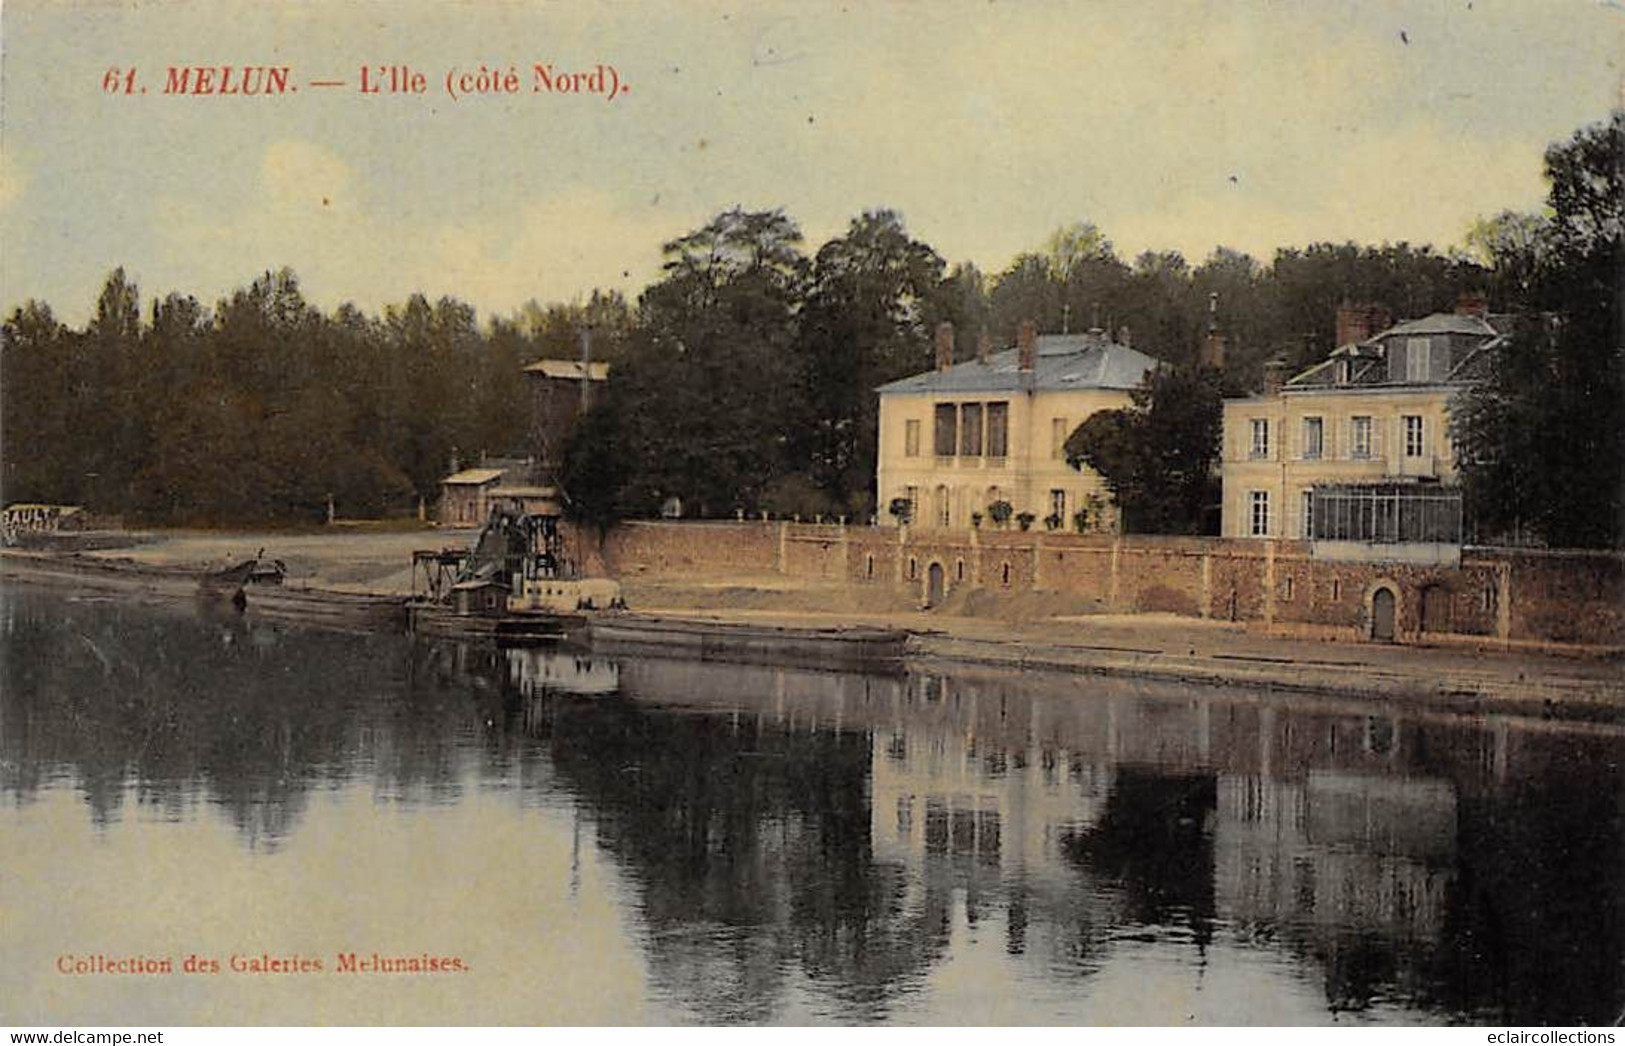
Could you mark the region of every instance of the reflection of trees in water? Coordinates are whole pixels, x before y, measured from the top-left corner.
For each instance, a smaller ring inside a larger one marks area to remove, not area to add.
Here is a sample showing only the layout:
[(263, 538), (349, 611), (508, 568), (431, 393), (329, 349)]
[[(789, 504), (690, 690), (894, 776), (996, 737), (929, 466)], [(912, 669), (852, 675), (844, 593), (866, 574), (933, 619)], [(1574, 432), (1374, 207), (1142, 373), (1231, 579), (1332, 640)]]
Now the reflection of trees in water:
[[(791, 969), (828, 992), (842, 1018), (882, 1017), (947, 955), (957, 906), (970, 926), (1003, 918), (1006, 953), (1019, 956), (1040, 939), (1035, 960), (1064, 975), (1088, 975), (1110, 952), (1110, 930), (1126, 921), (1185, 926), (1203, 944), (1213, 931), (1212, 775), (1134, 771), (1119, 789), (1084, 763), (1006, 743), (1031, 731), (1028, 703), (1019, 692), (957, 694), (897, 681), (771, 670), (745, 672), (693, 663), (644, 662), (621, 671), (637, 699), (578, 703), (555, 697), (530, 704), (526, 725), (548, 739), (555, 768), (598, 824), (598, 839), (639, 886), (656, 982), (709, 1020), (769, 1020), (781, 1010)], [(1044, 797), (1020, 798), (1018, 779), (1043, 783)], [(897, 824), (879, 851), (873, 828), (889, 818)], [(1092, 830), (1091, 802), (1097, 790), (1106, 815)], [(1100, 709), (1089, 708), (1087, 733), (1098, 737)], [(1036, 846), (1051, 857), (1029, 867)], [(727, 686), (743, 675), (752, 689)]]
[(1144, 926), (1187, 926), (1200, 953), (1212, 940), (1215, 917), (1213, 827), (1216, 803), (1215, 780), (1212, 774), (1171, 774), (1139, 767), (1118, 767), (1102, 818), (1092, 825), (1060, 835), (1063, 854), (1121, 893), (1126, 902), (1122, 911), (1127, 920)]
[(1218, 906), (1241, 939), (1282, 949), (1321, 968), (1329, 1009), (1362, 1011), (1380, 1003), (1398, 1003), (1512, 1023), (1613, 1021), (1625, 1005), (1625, 985), (1617, 975), (1625, 958), (1625, 787), (1618, 736), (1447, 718), (1428, 720), (1276, 711), (1259, 717), (1255, 757), (1236, 760), (1243, 767), (1262, 767), (1266, 774), (1220, 775)]
[(1563, 752), (1568, 777), (1494, 797), (1475, 797), (1463, 803), (1457, 826), (1458, 874), (1445, 914), (1444, 939), (1431, 971), (1439, 1000), (1452, 1008), (1482, 1014), (1485, 1020), (1516, 1024), (1610, 1024), (1625, 1014), (1625, 773), (1616, 750), (1575, 738), (1552, 737), (1546, 741)]
[(947, 898), (923, 915), (902, 912), (903, 870), (873, 861), (866, 787), (870, 755), (868, 735), (826, 731), (794, 733), (749, 718), (663, 713), (621, 699), (574, 704), (554, 697), (555, 705), (544, 721), (556, 772), (591, 810), (601, 847), (615, 855), (640, 890), (654, 975), (664, 990), (709, 1021), (771, 1020), (782, 1005), (788, 971), (794, 965), (830, 991), (852, 1018), (880, 1015), (902, 979), (920, 975), (942, 949)]
[[(1199, 962), (1215, 939), (1287, 952), (1321, 973), (1330, 1010), (1363, 1010), (1379, 1004), (1455, 1012), (1608, 1017), (1617, 1009), (1622, 867), (1618, 740), (1491, 723), (1256, 703), (1232, 692), (1079, 696), (1025, 681), (959, 680), (852, 685), (780, 672), (756, 680), (756, 694), (725, 687), (721, 668), (683, 664), (667, 690), (647, 663), (633, 672), (643, 716), (621, 750), (637, 782), (602, 775), (582, 793), (623, 813), (604, 841), (648, 882), (655, 962), (670, 982), (716, 1004), (702, 1013), (765, 1018), (771, 1004), (750, 1008), (746, 961), (794, 963), (848, 1000), (870, 1000), (878, 1013), (948, 952), (950, 917), (961, 896), (967, 921), (1003, 916), (1007, 954), (1033, 954), (1056, 975), (1086, 974), (1108, 960), (1124, 930), (1191, 944)], [(667, 873), (663, 821), (635, 817), (645, 803), (679, 802), (688, 824), (738, 784), (764, 827), (713, 840), (684, 875)], [(754, 753), (776, 745), (775, 788), (756, 770), (729, 771), (698, 792), (672, 783), (696, 772), (684, 762), (737, 764), (733, 742)], [(705, 748), (652, 768), (637, 753), (666, 746), (664, 722), (676, 718), (683, 737), (707, 729)], [(1545, 853), (1577, 855), (1521, 865), (1496, 852), (1493, 841), (1511, 827)], [(723, 898), (740, 892), (761, 901), (748, 918), (729, 924)], [(834, 789), (827, 775), (840, 766), (870, 789)], [(865, 739), (854, 753), (831, 727), (836, 723)], [(843, 795), (870, 811), (867, 821), (842, 812)], [(1054, 862), (1033, 847), (1037, 837), (1056, 839)], [(797, 930), (777, 947), (773, 922)], [(821, 781), (799, 795), (784, 780)], [(707, 984), (731, 986), (707, 997)]]
[[(881, 1018), (949, 953), (953, 909), (961, 903), (968, 924), (1003, 917), (1006, 953), (1023, 955), (1035, 930), (1044, 942), (1038, 961), (1075, 976), (1088, 974), (1106, 959), (1115, 925), (1184, 926), (1200, 947), (1211, 937), (1214, 911), (1211, 842), (1213, 777), (1132, 770), (1108, 791), (1100, 823), (1057, 841), (1065, 860), (1028, 870), (1021, 854), (1006, 851), (1007, 820), (1024, 808), (957, 803), (929, 774), (899, 778), (917, 789), (918, 802), (896, 812), (910, 823), (907, 842), (878, 856), (873, 838), (872, 777), (876, 757), (903, 764), (961, 757), (974, 769), (966, 786), (980, 792), (1000, 789), (1007, 774), (1029, 770), (1028, 755), (982, 737), (963, 750), (932, 741), (942, 709), (932, 701), (918, 737), (902, 730), (879, 744), (867, 729), (835, 729), (832, 709), (801, 702), (793, 680), (770, 699), (739, 694), (739, 710), (725, 712), (707, 697), (703, 711), (662, 708), (644, 673), (642, 700), (575, 701), (553, 695), (532, 704), (524, 720), (548, 741), (557, 774), (590, 811), (601, 847), (615, 856), (639, 890), (653, 975), (662, 990), (710, 1021), (766, 1021), (781, 1014), (793, 969), (829, 993), (840, 1017)], [(1076, 827), (1080, 809), (1062, 800), (1044, 809)], [(1055, 781), (1062, 796), (1080, 780), (1063, 764)], [(827, 680), (807, 690), (831, 699)], [(780, 714), (742, 710), (778, 704)], [(1047, 821), (1019, 827), (1041, 835)], [(697, 669), (686, 665), (681, 677), (692, 684)]]
[(313, 791), (368, 772), (382, 797), (418, 799), (445, 797), (455, 787), (454, 740), (470, 731), (473, 714), (464, 692), (447, 680), (413, 674), (408, 642), (398, 637), (283, 628), (193, 609), (72, 601), (54, 593), (9, 588), (4, 594), (5, 657), (0, 665), (0, 787), (25, 802), (63, 771), (73, 775), (97, 824), (115, 822), (132, 785), (137, 802), (178, 820), (205, 799), (225, 812), (250, 845), (273, 847), (294, 829)]
[(1325, 995), (1332, 1010), (1363, 1011), (1381, 1002), (1404, 1002), (1485, 1022), (1525, 1025), (1613, 1023), (1625, 1007), (1625, 814), (1617, 768), (1577, 760), (1563, 787), (1520, 788), (1459, 798), (1454, 809), (1443, 863), (1402, 853), (1350, 850), (1348, 840), (1294, 859), (1291, 874), (1325, 906), (1326, 895), (1344, 891), (1366, 910), (1359, 917), (1315, 911), (1315, 900), (1252, 913), (1240, 928), (1250, 936), (1309, 959), (1323, 970)]
[(23, 803), (64, 775), (76, 782), (96, 823), (116, 821), (126, 797), (178, 820), (204, 801), (221, 807), (249, 845), (273, 847), (296, 827), (315, 789), (364, 778), (379, 802), (457, 802), (467, 776), (571, 791), (596, 825), (599, 841), (638, 886), (655, 983), (711, 1021), (778, 1017), (796, 975), (817, 984), (847, 1020), (883, 1016), (947, 956), (956, 905), (968, 922), (1004, 920), (1005, 953), (1046, 965), (1049, 976), (1082, 976), (1107, 961), (1123, 928), (1205, 949), (1216, 935), (1290, 954), (1321, 973), (1330, 1007), (1359, 1010), (1385, 1002), (1520, 1023), (1613, 1020), (1625, 1003), (1625, 803), (1618, 736), (1257, 700), (1233, 692), (1118, 686), (1040, 675), (889, 679), (688, 664), (663, 676), (638, 661), (621, 665), (633, 701), (604, 694), (604, 672), (588, 672), (600, 698), (580, 701), (547, 691), (527, 702), (504, 654), (455, 644), (277, 628), (183, 610), (84, 602), (13, 587), (0, 597), (0, 790)]

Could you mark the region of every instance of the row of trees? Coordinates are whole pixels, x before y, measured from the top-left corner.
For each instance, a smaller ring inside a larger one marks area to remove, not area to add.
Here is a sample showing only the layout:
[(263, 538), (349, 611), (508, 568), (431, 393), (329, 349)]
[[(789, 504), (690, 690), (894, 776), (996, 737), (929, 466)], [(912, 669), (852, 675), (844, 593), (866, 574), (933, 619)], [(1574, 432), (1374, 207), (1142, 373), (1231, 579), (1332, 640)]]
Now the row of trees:
[[(42, 303), (28, 302), (6, 320), (0, 360), (5, 498), (82, 504), (140, 521), (245, 524), (320, 519), (331, 496), (346, 514), (377, 515), (433, 496), (453, 456), (526, 450), (529, 405), (517, 376), (522, 365), (547, 351), (572, 347), (583, 309), (532, 309), (480, 329), (472, 306), (448, 297), (432, 303), (420, 295), (373, 318), (346, 304), (327, 316), (307, 304), (291, 271), (267, 273), (209, 309), (190, 296), (172, 294), (153, 300), (144, 320), (139, 290), (120, 268), (110, 275), (84, 330), (69, 329)], [(602, 316), (625, 315), (625, 302), (599, 297), (588, 306)]]
[[(912, 237), (898, 213), (866, 212), (809, 258), (796, 223), (780, 211), (750, 212), (738, 208), (663, 246), (666, 275), (643, 293), (609, 394), (580, 430), (566, 484), (584, 515), (601, 523), (650, 510), (673, 494), (703, 515), (732, 514), (735, 510), (865, 517), (875, 514), (876, 386), (932, 365), (932, 330), (943, 320), (955, 324), (960, 358), (971, 356), (982, 336), (1008, 346), (1021, 320), (1035, 319), (1042, 331), (1125, 328), (1135, 346), (1191, 374), (1180, 387), (1207, 389), (1210, 401), (1195, 413), (1217, 431), (1219, 390), (1239, 391), (1255, 383), (1263, 360), (1274, 355), (1304, 363), (1331, 348), (1336, 304), (1345, 298), (1383, 303), (1399, 316), (1450, 308), (1459, 293), (1491, 284), (1493, 275), (1471, 258), (1402, 245), (1377, 248), (1327, 244), (1279, 251), (1270, 265), (1223, 247), (1195, 268), (1176, 252), (1148, 252), (1126, 264), (1100, 230), (1086, 222), (1068, 226), (990, 280), (968, 262), (951, 267), (930, 245)], [(1199, 340), (1214, 317), (1232, 347), (1223, 374), (1197, 379), (1193, 371)], [(1134, 505), (1131, 515), (1148, 529), (1194, 526), (1185, 513), (1160, 502), (1156, 507)], [(1166, 490), (1157, 461), (1135, 464), (1144, 477), (1119, 487)], [(1175, 501), (1201, 500), (1186, 490)]]
[(432, 496), (454, 453), (523, 453), (528, 428), (518, 368), (532, 358), (575, 356), (580, 328), (592, 327), (595, 355), (615, 364), (609, 393), (581, 428), (565, 484), (583, 515), (602, 522), (651, 511), (672, 494), (705, 515), (745, 511), (863, 516), (873, 513), (878, 385), (931, 364), (930, 330), (943, 319), (955, 324), (966, 357), (983, 335), (1005, 345), (1025, 317), (1055, 331), (1096, 324), (1133, 328), (1136, 345), (1175, 364), (1192, 359), (1212, 293), (1220, 294), (1219, 322), (1234, 344), (1226, 381), (1244, 388), (1268, 353), (1309, 355), (1329, 345), (1332, 308), (1343, 292), (1418, 312), (1447, 303), (1459, 289), (1482, 282), (1478, 265), (1423, 249), (1323, 245), (1279, 252), (1272, 267), (1223, 248), (1194, 270), (1176, 254), (1144, 254), (1130, 267), (1093, 225), (1070, 225), (989, 281), (970, 263), (952, 267), (890, 211), (867, 212), (809, 258), (797, 224), (781, 212), (734, 209), (664, 246), (664, 275), (631, 307), (619, 295), (596, 293), (583, 305), (526, 306), (481, 328), (467, 303), (416, 296), (374, 318), (347, 304), (327, 316), (307, 304), (291, 271), (269, 272), (211, 309), (180, 293), (152, 300), (144, 318), (139, 292), (120, 269), (111, 275), (84, 330), (69, 329), (38, 301), (17, 308), (4, 327), (4, 477), (7, 499), (74, 502), (148, 521), (241, 523), (319, 518), (331, 494), (346, 514), (369, 514)]
[[(144, 322), (138, 290), (115, 270), (84, 330), (68, 329), (37, 301), (18, 307), (4, 326), (3, 480), (7, 499), (75, 502), (156, 521), (262, 522), (320, 516), (331, 493), (348, 513), (373, 512), (433, 494), (454, 453), (523, 453), (529, 428), (519, 367), (538, 356), (574, 357), (581, 328), (591, 326), (596, 355), (614, 363), (610, 384), (568, 447), (564, 483), (578, 515), (600, 523), (652, 511), (674, 494), (699, 515), (738, 512), (873, 515), (878, 384), (931, 366), (933, 327), (952, 321), (965, 358), (984, 334), (1002, 346), (1029, 317), (1045, 331), (1130, 328), (1134, 345), (1171, 365), (1137, 395), (1135, 407), (1074, 435), (1070, 456), (1104, 473), (1131, 525), (1153, 531), (1196, 529), (1211, 503), (1220, 393), (1254, 386), (1263, 359), (1279, 356), (1303, 365), (1332, 347), (1335, 306), (1344, 299), (1382, 304), (1398, 317), (1449, 309), (1461, 291), (1489, 289), (1495, 308), (1560, 316), (1521, 335), (1498, 381), (1461, 411), (1468, 486), (1482, 522), (1564, 541), (1617, 541), (1619, 490), (1619, 117), (1548, 154), (1553, 189), (1548, 216), (1501, 215), (1472, 230), (1468, 253), (1441, 254), (1427, 247), (1320, 244), (1278, 251), (1268, 264), (1223, 247), (1195, 267), (1175, 252), (1147, 252), (1126, 263), (1099, 228), (1070, 224), (990, 278), (969, 263), (950, 265), (890, 210), (866, 212), (809, 256), (797, 223), (781, 211), (730, 210), (663, 246), (664, 273), (630, 305), (617, 295), (596, 293), (584, 304), (528, 307), (480, 327), (467, 303), (416, 296), (374, 318), (347, 304), (328, 316), (306, 304), (291, 272), (268, 273), (211, 309), (177, 293), (153, 301)], [(1193, 363), (1216, 294), (1218, 327), (1231, 346), (1222, 374), (1200, 374)], [(1563, 523), (1582, 488), (1590, 528)]]

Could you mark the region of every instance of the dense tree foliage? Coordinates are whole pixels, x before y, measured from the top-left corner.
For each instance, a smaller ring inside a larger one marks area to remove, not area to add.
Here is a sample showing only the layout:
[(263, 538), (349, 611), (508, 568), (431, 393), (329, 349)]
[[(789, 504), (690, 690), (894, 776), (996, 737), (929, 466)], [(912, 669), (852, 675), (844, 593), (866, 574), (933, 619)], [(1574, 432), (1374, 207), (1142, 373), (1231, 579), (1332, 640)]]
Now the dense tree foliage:
[(1556, 546), (1617, 547), (1625, 543), (1625, 337), (1621, 283), (1625, 257), (1625, 112), (1616, 111), (1608, 122), (1582, 130), (1546, 151), (1546, 174), (1550, 182), (1549, 217), (1505, 215), (1477, 229), (1478, 243), (1492, 255), (1498, 274), (1505, 274), (1522, 319), (1488, 380), (1453, 405), (1453, 439), (1464, 451), (1462, 471), (1470, 513), (1480, 540), (1536, 541)]
[[(467, 303), (416, 295), (371, 317), (346, 304), (327, 316), (306, 303), (291, 272), (270, 272), (210, 308), (179, 292), (153, 300), (143, 323), (141, 295), (122, 270), (112, 272), (83, 330), (69, 329), (40, 301), (17, 306), (2, 329), (4, 498), (72, 502), (152, 521), (258, 522), (320, 518), (330, 493), (346, 515), (373, 514), (433, 497), (450, 463), (528, 450), (528, 398), (518, 370), (535, 357), (577, 357), (585, 331), (595, 359), (612, 362), (611, 381), (569, 445), (563, 480), (572, 513), (601, 526), (680, 498), (689, 514), (876, 515), (877, 385), (931, 366), (933, 328), (951, 321), (963, 360), (985, 339), (1006, 348), (1026, 318), (1047, 333), (1102, 328), (1166, 363), (1127, 411), (1091, 421), (1068, 452), (1107, 476), (1132, 527), (1155, 531), (1192, 531), (1212, 501), (1209, 472), (1219, 395), (1256, 388), (1263, 360), (1283, 356), (1293, 367), (1320, 359), (1333, 345), (1336, 306), (1345, 301), (1379, 304), (1397, 320), (1450, 309), (1462, 292), (1489, 292), (1493, 309), (1531, 314), (1494, 382), (1458, 412), (1469, 492), (1482, 530), (1529, 533), (1554, 543), (1618, 542), (1621, 528), (1620, 117), (1549, 152), (1550, 215), (1496, 214), (1467, 232), (1465, 253), (1441, 254), (1428, 247), (1320, 243), (1278, 250), (1267, 262), (1221, 246), (1198, 264), (1176, 252), (1146, 251), (1126, 263), (1103, 231), (1088, 222), (1070, 223), (993, 275), (965, 262), (951, 267), (892, 210), (867, 211), (809, 257), (796, 222), (780, 210), (731, 209), (663, 246), (664, 272), (635, 301), (596, 291), (584, 304), (529, 304), (481, 326)], [(1228, 343), (1222, 375), (1196, 371), (1197, 348), (1211, 323)]]
[(944, 280), (942, 260), (930, 247), (910, 237), (899, 216), (887, 210), (863, 214), (810, 261), (800, 252), (800, 229), (780, 211), (751, 212), (735, 209), (719, 215), (704, 227), (665, 245), (665, 276), (641, 296), (627, 354), (612, 375), (610, 393), (590, 423), (606, 444), (626, 449), (630, 468), (609, 470), (594, 462), (583, 446), (566, 473), (566, 489), (579, 492), (581, 518), (605, 519), (610, 504), (619, 512), (650, 513), (675, 495), (689, 512), (712, 516), (767, 510), (777, 514), (861, 516), (872, 512), (878, 384), (927, 367), (931, 356), (930, 327), (948, 315), (973, 323), (982, 299), (980, 275), (967, 267)]
[(16, 308), (3, 327), (3, 478), (5, 499), (81, 503), (131, 520), (228, 524), (317, 520), (325, 515), (329, 494), (346, 515), (368, 515), (411, 508), (417, 496), (432, 499), (454, 455), (525, 452), (527, 404), (517, 368), (540, 353), (532, 338), (511, 330), (479, 331), (471, 307), (448, 297), (433, 303), (419, 295), (373, 319), (348, 304), (326, 317), (307, 304), (291, 271), (268, 272), (207, 310), (194, 298), (173, 293), (152, 302), (149, 320), (142, 324), (139, 292), (120, 268), (109, 276), (85, 331), (73, 331), (55, 320), (49, 307), (33, 301)]
[(874, 509), (869, 493), (876, 466), (878, 403), (875, 387), (929, 366), (933, 351), (930, 333), (936, 322), (948, 315), (948, 298), (956, 291), (963, 307), (975, 278), (961, 272), (958, 286), (943, 283), (944, 262), (931, 247), (910, 237), (897, 213), (879, 210), (854, 219), (845, 234), (820, 248), (813, 265), (798, 337), (800, 405), (805, 416), (793, 443), (831, 513), (867, 514)]
[[(624, 448), (633, 463), (612, 500), (631, 513), (649, 513), (673, 495), (701, 515), (725, 515), (757, 506), (773, 482), (789, 470), (787, 448), (801, 416), (795, 392), (796, 370), (792, 356), (796, 317), (807, 269), (799, 228), (780, 211), (748, 212), (737, 208), (717, 216), (703, 228), (663, 245), (665, 277), (642, 293), (625, 358), (611, 375), (611, 394), (596, 425), (615, 425), (614, 445)], [(583, 476), (567, 474), (566, 489), (591, 487)]]
[(1101, 475), (1121, 512), (1124, 530), (1139, 533), (1188, 534), (1217, 530), (1218, 478), (1214, 470), (1221, 435), (1222, 405), (1218, 373), (1212, 369), (1188, 365), (1156, 368), (1131, 395), (1132, 407), (1097, 413), (1081, 424), (1067, 439), (1063, 452), (1073, 468), (1086, 465)]

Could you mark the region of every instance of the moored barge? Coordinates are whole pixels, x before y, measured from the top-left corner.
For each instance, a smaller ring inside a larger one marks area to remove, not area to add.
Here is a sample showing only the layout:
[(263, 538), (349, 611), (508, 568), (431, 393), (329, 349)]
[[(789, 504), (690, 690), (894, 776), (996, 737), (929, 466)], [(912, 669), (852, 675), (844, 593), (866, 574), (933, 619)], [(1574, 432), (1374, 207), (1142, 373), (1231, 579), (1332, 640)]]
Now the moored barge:
[(909, 637), (907, 630), (870, 627), (799, 627), (718, 621), (710, 619), (658, 617), (630, 613), (591, 619), (586, 630), (594, 653), (647, 651), (700, 660), (730, 660), (775, 662), (844, 669), (878, 669), (895, 667), (904, 657)]

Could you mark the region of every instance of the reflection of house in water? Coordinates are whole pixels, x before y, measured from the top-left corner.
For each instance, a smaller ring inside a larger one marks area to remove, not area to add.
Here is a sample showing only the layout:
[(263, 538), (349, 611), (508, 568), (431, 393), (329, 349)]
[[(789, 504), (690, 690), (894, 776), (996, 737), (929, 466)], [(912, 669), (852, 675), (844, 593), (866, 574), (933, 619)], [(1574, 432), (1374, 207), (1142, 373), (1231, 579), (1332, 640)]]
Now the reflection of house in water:
[[(790, 967), (839, 1001), (847, 1018), (877, 1015), (965, 945), (962, 927), (1002, 937), (1000, 977), (1085, 977), (1146, 947), (1157, 948), (1164, 978), (1199, 980), (1216, 947), (1243, 949), (1307, 972), (1333, 1010), (1373, 1007), (1479, 1013), (1506, 994), (1501, 970), (1515, 969), (1538, 993), (1505, 1006), (1511, 1016), (1558, 1012), (1593, 1019), (1618, 1000), (1616, 944), (1577, 954), (1542, 945), (1535, 928), (1558, 926), (1554, 941), (1584, 939), (1593, 920), (1608, 934), (1621, 926), (1619, 794), (1591, 786), (1562, 816), (1519, 799), (1526, 775), (1552, 781), (1557, 767), (1618, 767), (1618, 737), (1578, 740), (1504, 720), (1433, 719), (1187, 687), (964, 669), (954, 676), (876, 676), (643, 658), (622, 662), (618, 701), (545, 701), (559, 713), (536, 725), (607, 848), (626, 862), (639, 891), (655, 980), (682, 988), (710, 1018), (772, 1019)], [(1592, 862), (1536, 858), (1525, 874), (1498, 874), (1503, 837), (1523, 839), (1537, 856), (1591, 831), (1617, 852)], [(1596, 912), (1552, 911), (1548, 896), (1572, 896), (1571, 877), (1589, 882)]]
[(1287, 924), (1311, 928), (1355, 927), (1418, 940), (1438, 937), (1448, 888), (1453, 875), (1456, 797), (1449, 781), (1421, 778), (1384, 778), (1317, 770), (1301, 783), (1227, 775), (1219, 778), (1218, 811), (1214, 835), (1216, 887), (1221, 906), (1233, 921), (1244, 926)]
[(646, 955), (651, 989), (709, 1020), (792, 1020), (803, 1015), (786, 1000), (816, 998), (814, 1017), (851, 1021), (899, 1015), (899, 1001), (952, 984), (993, 992), (1017, 980), (1080, 998), (1155, 964), (1163, 983), (1200, 980), (1243, 951), (1301, 982), (1320, 980), (1329, 1006), (1478, 1017), (1489, 1023), (1608, 1022), (1625, 1006), (1625, 740), (1616, 726), (1445, 716), (1221, 690), (961, 668), (952, 676), (883, 676), (641, 659), (616, 663), (570, 655), (200, 618), (188, 611), (72, 601), (19, 586), (0, 599), (0, 798), (18, 804), (71, 778), (92, 821), (107, 825), (137, 802), (151, 815), (186, 820), (196, 808), (222, 811), (247, 847), (273, 849), (299, 832), (312, 797), (354, 785), (383, 805), (516, 801), (578, 816), (584, 846), (614, 866), (618, 910)]
[(875, 733), (871, 771), (871, 829), (876, 858), (910, 864), (946, 861), (962, 873), (996, 881), (1006, 874), (1042, 879), (1061, 889), (1072, 882), (1076, 870), (1066, 865), (1059, 844), (1064, 837), (1083, 831), (1101, 817), (1114, 776), (1110, 767), (1076, 758), (1067, 748), (1043, 745), (1045, 709), (1030, 702), (1011, 703), (1007, 695), (935, 676), (913, 676), (891, 696), (888, 722), (868, 720)]

